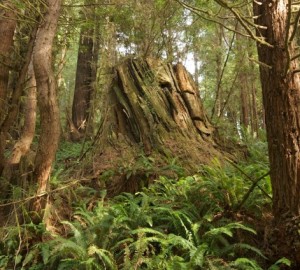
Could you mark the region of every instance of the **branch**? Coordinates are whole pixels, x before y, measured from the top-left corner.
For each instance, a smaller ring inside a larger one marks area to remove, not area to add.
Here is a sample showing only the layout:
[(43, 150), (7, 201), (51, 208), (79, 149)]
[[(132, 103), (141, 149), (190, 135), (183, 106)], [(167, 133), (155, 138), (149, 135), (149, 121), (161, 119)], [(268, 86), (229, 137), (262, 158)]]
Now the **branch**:
[(240, 14), (232, 7), (227, 4), (224, 0), (213, 0), (221, 6), (227, 9), (236, 16), (237, 19), (246, 31), (250, 36), (253, 39), (257, 42), (267, 46), (271, 48), (275, 47), (267, 42), (262, 38), (257, 37), (248, 26), (247, 24), (252, 24), (247, 20), (242, 18)]
[[(248, 179), (253, 183), (255, 183), (255, 180), (254, 180), (240, 168), (238, 167), (240, 166), (238, 166), (228, 158), (225, 158), (229, 163), (239, 171)], [(258, 185), (258, 188), (263, 192), (265, 196), (272, 200), (272, 197), (262, 188)], [(269, 171), (268, 174), (270, 173)]]
[(256, 59), (249, 57), (248, 59), (251, 61), (256, 63), (257, 64), (269, 69), (272, 69), (272, 66), (271, 66)]
[(289, 44), (292, 42), (296, 34), (298, 27), (298, 25), (300, 17), (300, 7), (299, 9), (296, 16), (294, 23), (293, 31), (291, 35), (289, 40)]
[(108, 3), (93, 3), (89, 4), (77, 4), (71, 5), (65, 4), (61, 6), (64, 7), (70, 7), (74, 8), (81, 7), (86, 7), (101, 6), (126, 6), (126, 4), (109, 3)]
[(297, 70), (293, 70), (292, 75), (294, 75), (298, 73), (300, 73), (300, 69), (295, 69)]
[(91, 181), (91, 179), (78, 179), (80, 180), (71, 181), (65, 185), (50, 191), (46, 192), (46, 191), (42, 193), (36, 195), (30, 196), (26, 198), (18, 200), (12, 201), (6, 203), (0, 204), (0, 208), (20, 203), (24, 203), (37, 198), (43, 197), (43, 196), (52, 194), (65, 189), (72, 187), (72, 186), (82, 182), (89, 181)]
[[(227, 30), (248, 38), (251, 36), (236, 30), (227, 26), (221, 22), (212, 18), (212, 16), (216, 16), (210, 12), (205, 10), (199, 9), (195, 7), (189, 5), (179, 0), (174, 0), (177, 2), (183, 7), (189, 10), (200, 17), (201, 18), (207, 21), (215, 23), (222, 26), (223, 27)], [(203, 14), (207, 15), (210, 17), (206, 17)], [(218, 16), (218, 18), (223, 18)], [(200, 13), (204, 13), (202, 14)]]
[(246, 194), (244, 196), (242, 200), (239, 204), (235, 209), (235, 211), (239, 211), (249, 197), (252, 192), (256, 186), (257, 186), (259, 181), (260, 181), (270, 174), (270, 171), (266, 173), (255, 180), (254, 179), (253, 183)]
[(293, 61), (300, 57), (300, 53), (296, 55), (292, 57), (291, 56), (291, 61)]
[(289, 48), (290, 43), (289, 39), (289, 35), (291, 23), (292, 10), (291, 9), (292, 4), (292, 0), (288, 0), (287, 22), (286, 29), (285, 46), (285, 50), (287, 53), (287, 60), (284, 71), (284, 76), (286, 76), (289, 70), (290, 66), (291, 58)]
[(230, 46), (229, 46), (225, 61), (222, 69), (220, 77), (218, 82), (216, 96), (214, 104), (212, 109), (212, 113), (210, 119), (212, 120), (215, 113), (215, 109), (217, 101), (219, 97), (220, 89), (224, 72), (228, 62), (230, 53), (234, 42), (235, 36), (236, 33), (234, 31), (231, 41)]
[(233, 92), (236, 81), (240, 72), (240, 70), (239, 70), (237, 71), (228, 93), (224, 103), (223, 104), (222, 109), (221, 107), (219, 118), (218, 116), (218, 121), (216, 123), (217, 126), (219, 122), (221, 117), (223, 114), (226, 107)]

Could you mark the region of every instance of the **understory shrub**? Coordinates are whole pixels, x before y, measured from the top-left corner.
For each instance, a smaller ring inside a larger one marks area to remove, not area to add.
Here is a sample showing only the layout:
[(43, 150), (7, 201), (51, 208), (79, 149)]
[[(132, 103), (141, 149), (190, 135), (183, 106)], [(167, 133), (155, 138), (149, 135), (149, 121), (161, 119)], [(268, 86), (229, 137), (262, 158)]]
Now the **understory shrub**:
[(38, 241), (25, 248), (26, 252), (20, 252), (20, 242), (27, 229), (25, 225), (15, 232), (14, 237), (6, 238), (0, 246), (0, 269), (54, 269), (63, 270), (76, 269), (80, 270), (105, 269), (122, 269), (126, 270), (137, 269), (248, 269), (280, 269), (280, 264), (289, 265), (289, 261), (283, 258), (268, 268), (269, 263), (259, 246), (254, 246), (256, 233), (251, 224), (244, 221), (242, 217), (247, 215), (260, 219), (265, 209), (269, 207), (271, 190), (269, 181), (267, 161), (248, 164), (229, 164), (224, 167), (216, 159), (212, 166), (201, 166), (197, 175), (171, 179), (162, 176), (150, 186), (135, 194), (124, 193), (110, 200), (105, 198), (105, 191), (91, 210), (85, 202), (76, 206), (73, 213), (72, 219), (60, 222), (69, 232), (67, 236), (57, 235), (49, 235), (48, 240)]

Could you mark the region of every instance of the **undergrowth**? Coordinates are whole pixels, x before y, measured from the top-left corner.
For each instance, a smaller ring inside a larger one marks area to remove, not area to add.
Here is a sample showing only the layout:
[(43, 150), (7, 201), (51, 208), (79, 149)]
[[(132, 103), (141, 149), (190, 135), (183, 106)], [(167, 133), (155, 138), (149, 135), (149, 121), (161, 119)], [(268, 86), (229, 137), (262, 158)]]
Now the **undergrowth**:
[[(135, 194), (123, 193), (112, 199), (105, 199), (105, 192), (95, 200), (93, 206), (83, 201), (74, 206), (71, 220), (60, 221), (60, 225), (68, 231), (68, 235), (51, 234), (41, 225), (27, 224), (5, 229), (1, 232), (3, 241), (0, 245), (0, 269), (28, 269), (32, 270), (45, 269), (77, 269), (81, 270), (104, 269), (122, 269), (126, 270), (137, 269), (213, 269), (266, 269), (273, 270), (280, 269), (280, 265), (289, 265), (289, 261), (284, 258), (272, 264), (268, 260), (263, 251), (263, 246), (258, 244), (255, 228), (255, 222), (262, 219), (265, 211), (269, 210), (271, 191), (267, 159), (262, 155), (265, 145), (252, 145), (250, 157), (251, 162), (237, 165), (230, 163), (223, 167), (216, 159), (211, 166), (201, 166), (197, 174), (176, 179), (161, 177), (150, 186)], [(254, 160), (255, 155), (261, 154), (262, 158)]]

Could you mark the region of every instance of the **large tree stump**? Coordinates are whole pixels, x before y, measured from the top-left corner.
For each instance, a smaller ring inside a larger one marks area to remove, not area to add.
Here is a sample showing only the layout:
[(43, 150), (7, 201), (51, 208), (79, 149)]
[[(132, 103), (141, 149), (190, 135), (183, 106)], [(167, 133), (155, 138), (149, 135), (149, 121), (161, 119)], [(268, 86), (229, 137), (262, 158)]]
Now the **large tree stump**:
[(114, 194), (124, 191), (136, 191), (150, 179), (164, 173), (172, 173), (172, 166), (166, 167), (172, 160), (176, 159), (177, 164), (183, 167), (190, 173), (196, 172), (201, 164), (208, 164), (215, 158), (221, 158), (221, 154), (213, 137), (213, 127), (207, 118), (203, 108), (198, 90), (190, 75), (181, 63), (174, 66), (152, 59), (127, 59), (115, 68), (115, 77), (109, 91), (104, 98), (105, 102), (102, 106), (103, 118), (99, 135), (95, 149), (93, 165), (93, 172), (96, 178), (106, 175), (109, 169), (112, 173), (107, 182), (110, 193)]

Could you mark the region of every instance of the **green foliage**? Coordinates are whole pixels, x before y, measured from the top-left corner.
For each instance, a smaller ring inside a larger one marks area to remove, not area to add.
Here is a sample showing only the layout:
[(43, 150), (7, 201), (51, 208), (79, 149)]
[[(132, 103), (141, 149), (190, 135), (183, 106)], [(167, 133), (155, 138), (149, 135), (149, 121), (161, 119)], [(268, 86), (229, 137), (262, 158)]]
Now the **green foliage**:
[(45, 228), (44, 224), (36, 224), (30, 223), (21, 226), (9, 227), (5, 227), (1, 228), (0, 232), (0, 236), (2, 240), (0, 247), (0, 269), (25, 269), (29, 269), (34, 270), (43, 269), (44, 264), (39, 263), (41, 249), (38, 247), (42, 244), (35, 244), (33, 239), (38, 239), (42, 237), (47, 237), (48, 233)]
[[(91, 211), (90, 204), (83, 202), (74, 209), (72, 220), (60, 222), (62, 226), (69, 232), (67, 236), (52, 236), (52, 240), (44, 241), (29, 245), (26, 252), (24, 239), (19, 235), (27, 235), (27, 243), (33, 234), (40, 235), (46, 231), (44, 227), (31, 224), (10, 231), (10, 236), (5, 239), (1, 245), (0, 262), (1, 267), (7, 268), (14, 264), (19, 269), (160, 269), (262, 269), (267, 259), (258, 247), (251, 245), (251, 239), (255, 238), (255, 231), (238, 216), (247, 215), (260, 217), (265, 206), (269, 206), (269, 199), (256, 185), (245, 201), (244, 199), (255, 180), (268, 171), (267, 160), (260, 159), (257, 163), (222, 166), (219, 161), (215, 160), (212, 166), (201, 166), (198, 174), (177, 179), (171, 179), (167, 177), (161, 177), (150, 186), (135, 194), (123, 193), (113, 199), (107, 200), (103, 191)], [(154, 170), (152, 160), (147, 157), (141, 156), (137, 166), (140, 171), (144, 165), (144, 172)], [(264, 144), (253, 145), (250, 153), (251, 159), (260, 154), (266, 149)], [(280, 265), (287, 265), (291, 262), (284, 258), (268, 268), (272, 270), (279, 269)], [(270, 192), (268, 179), (263, 179), (258, 183), (266, 192)]]
[(267, 174), (269, 169), (267, 163), (263, 163), (261, 159), (255, 163), (247, 164), (247, 163), (239, 165), (230, 164), (226, 167), (222, 167), (218, 160), (215, 160), (212, 166), (202, 166), (200, 170), (200, 175), (194, 176), (197, 178), (202, 180), (200, 186), (201, 197), (202, 196), (206, 198), (204, 204), (201, 208), (205, 209), (207, 208), (211, 209), (211, 213), (216, 213), (221, 211), (224, 209), (232, 211), (240, 207), (245, 210), (260, 215), (263, 209), (262, 206), (270, 203), (270, 199), (267, 195), (271, 196), (271, 190), (270, 179), (268, 175), (259, 181), (254, 189), (250, 194), (248, 199), (241, 205), (240, 204), (253, 183), (263, 175)]
[(260, 250), (246, 243), (241, 242), (237, 237), (237, 232), (250, 237), (256, 232), (247, 225), (229, 219), (223, 214), (238, 204), (249, 187), (245, 183), (242, 177), (231, 168), (222, 171), (220, 164), (216, 161), (214, 167), (202, 167), (201, 173), (192, 177), (184, 177), (177, 181), (162, 177), (148, 189), (135, 194), (123, 193), (107, 203), (103, 198), (92, 211), (88, 211), (85, 206), (80, 207), (75, 211), (73, 222), (62, 222), (70, 228), (71, 237), (66, 238), (58, 237), (51, 241), (43, 244), (49, 246), (50, 252), (43, 256), (46, 267), (61, 269), (72, 269), (76, 264), (77, 269), (127, 269), (247, 269), (261, 269), (254, 258), (266, 259)]
[(55, 167), (58, 169), (63, 169), (67, 163), (76, 162), (77, 160), (80, 156), (82, 152), (83, 148), (83, 144), (81, 143), (75, 143), (67, 141), (62, 141), (59, 150), (57, 153), (56, 158), (56, 162)]

